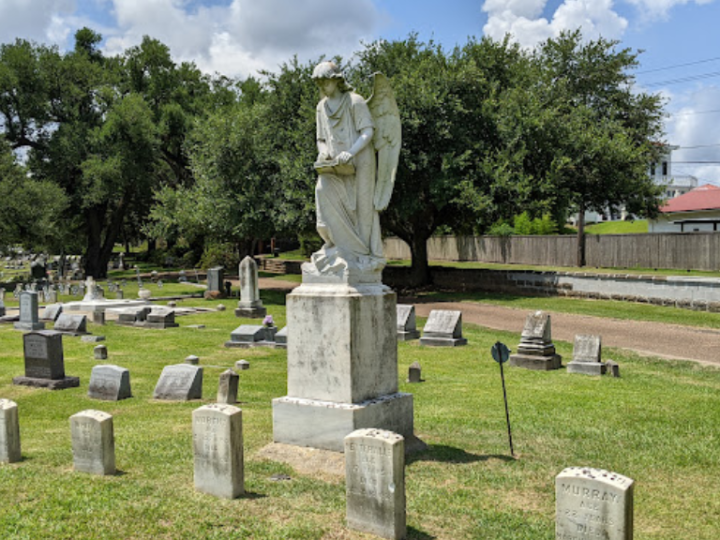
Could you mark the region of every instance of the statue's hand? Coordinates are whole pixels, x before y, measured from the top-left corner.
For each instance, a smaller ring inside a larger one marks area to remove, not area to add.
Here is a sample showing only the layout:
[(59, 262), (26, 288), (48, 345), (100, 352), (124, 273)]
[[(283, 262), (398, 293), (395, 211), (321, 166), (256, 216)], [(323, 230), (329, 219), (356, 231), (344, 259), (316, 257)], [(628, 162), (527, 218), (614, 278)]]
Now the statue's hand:
[(353, 156), (350, 152), (344, 151), (337, 156), (338, 163), (345, 164), (349, 162), (353, 157)]

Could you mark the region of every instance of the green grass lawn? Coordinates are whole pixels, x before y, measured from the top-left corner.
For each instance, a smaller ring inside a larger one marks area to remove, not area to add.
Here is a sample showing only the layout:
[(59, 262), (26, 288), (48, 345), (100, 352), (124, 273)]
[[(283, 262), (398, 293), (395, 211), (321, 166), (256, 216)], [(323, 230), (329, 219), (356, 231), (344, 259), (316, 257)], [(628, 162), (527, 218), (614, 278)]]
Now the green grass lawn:
[[(88, 325), (91, 332), (107, 336), (108, 362), (130, 369), (133, 398), (119, 402), (93, 401), (86, 396), (95, 345), (64, 337), (66, 374), (81, 377), (81, 387), (54, 392), (11, 385), (11, 378), (23, 374), (22, 335), (9, 325), (0, 325), (0, 396), (18, 402), (24, 461), (0, 467), (0, 529), (3, 539), (282, 539), (349, 540), (374, 538), (344, 529), (344, 481), (299, 475), (287, 466), (255, 457), (258, 450), (272, 441), (271, 399), (286, 394), (286, 351), (267, 349), (227, 349), (221, 346), (237, 325), (257, 322), (239, 319), (229, 310), (177, 318), (180, 328), (157, 330)], [(621, 364), (621, 379), (569, 375), (565, 370), (543, 373), (510, 368), (505, 371), (517, 460), (509, 459), (499, 371), (488, 351), (497, 339), (515, 349), (520, 335), (464, 325), (469, 346), (453, 349), (421, 348), (417, 342), (399, 343), (399, 390), (414, 393), (416, 433), (430, 446), (427, 452), (411, 456), (406, 469), (409, 539), (549, 540), (554, 537), (554, 477), (566, 467), (580, 465), (614, 470), (635, 479), (635, 539), (717, 539), (720, 535), (720, 371), (689, 363), (643, 358), (617, 350), (603, 351)], [(246, 496), (229, 502), (193, 491), (191, 413), (195, 408), (214, 401), (220, 373), (244, 357), (252, 364), (250, 370), (240, 372), (240, 406), (243, 411)], [(104, 410), (114, 416), (118, 476), (102, 477), (73, 472), (68, 417), (84, 409)], [(181, 362), (188, 354), (197, 354), (204, 369), (204, 400), (191, 402), (157, 402), (150, 398), (163, 366)], [(263, 290), (263, 301), (279, 326), (285, 325), (284, 294)], [(412, 362), (421, 362), (425, 383), (413, 385), (404, 382)], [(231, 302), (189, 299), (178, 304), (209, 307)], [(572, 345), (558, 341), (558, 352), (568, 360)], [(270, 479), (276, 473), (289, 474), (293, 480), (278, 483)], [(190, 324), (205, 324), (205, 329), (184, 328)]]
[(637, 234), (648, 233), (648, 220), (635, 220), (633, 221), (616, 221), (604, 222), (586, 226), (586, 232), (590, 234)]

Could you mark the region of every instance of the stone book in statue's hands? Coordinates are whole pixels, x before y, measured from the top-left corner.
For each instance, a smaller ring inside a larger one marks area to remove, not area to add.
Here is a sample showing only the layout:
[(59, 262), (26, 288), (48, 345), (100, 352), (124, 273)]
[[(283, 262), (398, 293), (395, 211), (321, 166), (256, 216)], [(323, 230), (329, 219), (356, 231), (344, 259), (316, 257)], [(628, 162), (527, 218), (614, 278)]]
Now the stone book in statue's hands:
[(355, 168), (352, 162), (340, 163), (336, 158), (331, 160), (322, 160), (314, 163), (314, 167), (319, 174), (349, 175), (355, 174)]

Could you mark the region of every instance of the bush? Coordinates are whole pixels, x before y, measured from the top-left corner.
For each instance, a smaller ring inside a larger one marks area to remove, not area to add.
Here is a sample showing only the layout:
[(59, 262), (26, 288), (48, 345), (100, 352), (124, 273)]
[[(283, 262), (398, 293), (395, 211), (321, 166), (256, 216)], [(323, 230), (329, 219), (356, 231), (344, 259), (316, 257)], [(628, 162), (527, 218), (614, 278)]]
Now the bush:
[(228, 272), (238, 268), (240, 262), (240, 258), (237, 250), (234, 244), (228, 243), (211, 243), (206, 246), (199, 263), (200, 267), (205, 269), (220, 266), (224, 267)]
[(309, 233), (303, 233), (299, 234), (298, 238), (300, 243), (300, 251), (304, 257), (310, 257), (312, 254), (320, 249), (324, 243), (317, 233), (313, 232)]

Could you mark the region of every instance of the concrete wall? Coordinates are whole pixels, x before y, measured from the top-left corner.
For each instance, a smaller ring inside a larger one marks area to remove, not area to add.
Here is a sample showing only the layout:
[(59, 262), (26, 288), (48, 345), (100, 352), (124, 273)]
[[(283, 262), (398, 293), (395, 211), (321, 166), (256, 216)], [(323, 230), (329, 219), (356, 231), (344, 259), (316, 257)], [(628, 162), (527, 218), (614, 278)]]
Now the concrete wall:
[[(720, 232), (698, 233), (603, 235), (587, 235), (586, 240), (586, 262), (588, 267), (619, 268), (658, 268), (708, 270), (720, 270)], [(428, 240), (429, 259), (437, 261), (465, 261), (574, 267), (576, 260), (576, 235), (557, 235), (553, 236), (467, 237), (433, 237)], [(387, 238), (385, 242), (385, 254), (388, 259), (410, 259), (410, 248), (399, 238)]]

